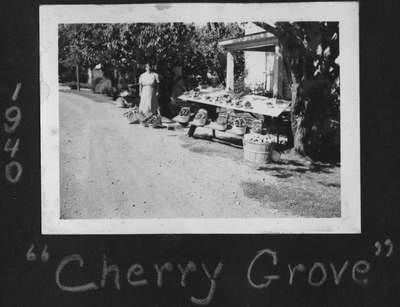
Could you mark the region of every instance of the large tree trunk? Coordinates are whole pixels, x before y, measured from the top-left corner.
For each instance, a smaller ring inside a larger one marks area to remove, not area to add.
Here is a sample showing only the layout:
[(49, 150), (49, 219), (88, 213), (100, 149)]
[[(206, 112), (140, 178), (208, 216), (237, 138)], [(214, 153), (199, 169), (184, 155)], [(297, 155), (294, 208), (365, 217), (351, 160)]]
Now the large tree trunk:
[(290, 86), (291, 94), (290, 124), (291, 126), (288, 137), (288, 146), (295, 149), (298, 153), (304, 154), (304, 146), (303, 142), (305, 134), (302, 124), (303, 119), (298, 112), (300, 100), (302, 99), (301, 94), (301, 84), (300, 84), (291, 68), (290, 62), (288, 58), (287, 59), (287, 54), (283, 53), (283, 62), (286, 72)]
[(339, 149), (340, 147), (337, 137), (337, 133), (330, 117), (329, 112), (329, 106), (332, 104), (328, 84), (326, 80), (303, 80), (297, 89), (295, 102), (292, 106), (291, 116), (293, 137), (293, 144), (295, 151), (314, 160), (333, 161), (337, 161), (340, 157)]
[(305, 131), (303, 123), (304, 118), (297, 112), (298, 108), (298, 104), (300, 103), (301, 95), (299, 95), (300, 86), (295, 80), (291, 87), (292, 96), (291, 113), (290, 119), (291, 121), (291, 133), (292, 133), (289, 137), (289, 144), (294, 148), (297, 153), (305, 154), (305, 150), (303, 141), (305, 137)]
[[(288, 145), (290, 148), (294, 147), (294, 137), (296, 130), (295, 120), (294, 115), (294, 108), (296, 101), (297, 97), (298, 83), (297, 83), (293, 73), (293, 72), (287, 70), (291, 68), (287, 66), (286, 67), (288, 75), (290, 78), (291, 97), (290, 118), (290, 122), (291, 128), (289, 132), (288, 139)], [(285, 58), (283, 59), (286, 66), (287, 62)]]
[(76, 84), (78, 92), (80, 90), (80, 86), (79, 73), (79, 65), (76, 65)]
[(297, 80), (289, 64), (288, 58), (283, 60), (285, 60), (286, 69), (290, 69), (291, 97), (291, 112), (290, 116), (291, 124), (291, 135), (289, 135), (289, 144), (297, 153), (314, 159), (317, 158), (320, 152), (321, 142), (321, 133), (320, 135), (322, 120), (327, 109), (326, 98), (324, 95), (324, 84), (316, 80)]

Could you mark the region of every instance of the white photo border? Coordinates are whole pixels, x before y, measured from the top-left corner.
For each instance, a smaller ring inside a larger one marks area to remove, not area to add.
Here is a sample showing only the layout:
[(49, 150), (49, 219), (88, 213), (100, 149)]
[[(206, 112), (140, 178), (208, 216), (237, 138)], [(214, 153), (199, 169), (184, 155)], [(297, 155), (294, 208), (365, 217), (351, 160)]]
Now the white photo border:
[[(42, 234), (161, 234), (165, 233), (188, 234), (224, 233), (228, 234), (263, 233), (361, 233), (360, 151), (359, 88), (359, 8), (357, 2), (306, 2), (302, 3), (192, 3), (108, 5), (41, 5), (39, 9), (40, 53), (41, 177), (42, 217)], [(58, 63), (58, 24), (67, 23), (124, 23), (153, 22), (197, 22), (216, 21), (223, 22), (270, 21), (339, 21), (341, 113), (341, 218), (229, 218), (129, 219), (80, 219), (72, 220), (60, 219), (59, 120)]]

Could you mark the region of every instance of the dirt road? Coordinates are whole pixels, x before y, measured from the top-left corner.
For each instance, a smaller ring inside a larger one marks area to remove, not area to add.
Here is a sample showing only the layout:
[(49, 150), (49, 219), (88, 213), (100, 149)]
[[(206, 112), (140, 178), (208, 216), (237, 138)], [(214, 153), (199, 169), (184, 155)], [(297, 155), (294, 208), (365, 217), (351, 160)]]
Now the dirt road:
[[(288, 199), (287, 195), (281, 191), (291, 187), (290, 180), (301, 178), (312, 183), (322, 178), (314, 178), (315, 173), (291, 172), (285, 179), (277, 175), (277, 169), (255, 167), (242, 160), (242, 149), (203, 140), (188, 138), (185, 134), (185, 129), (175, 130), (146, 128), (139, 125), (129, 125), (122, 114), (127, 109), (118, 109), (107, 99), (92, 99), (78, 95), (71, 91), (60, 91), (60, 133), (61, 217), (65, 219), (78, 218), (156, 218), (199, 217), (280, 217), (310, 214), (290, 208), (295, 200)], [(302, 184), (297, 187), (298, 199), (309, 202), (310, 206), (320, 203), (330, 210), (321, 210), (320, 216), (337, 216), (340, 211), (338, 180), (338, 171), (334, 170), (333, 174), (322, 174), (331, 185), (321, 185), (311, 191), (305, 190)]]

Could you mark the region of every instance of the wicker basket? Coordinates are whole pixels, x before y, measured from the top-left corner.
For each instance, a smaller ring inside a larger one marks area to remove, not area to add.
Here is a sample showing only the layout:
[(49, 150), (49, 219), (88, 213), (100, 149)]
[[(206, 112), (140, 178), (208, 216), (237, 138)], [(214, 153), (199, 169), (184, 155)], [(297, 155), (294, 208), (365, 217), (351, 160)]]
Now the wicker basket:
[(245, 160), (254, 162), (263, 163), (269, 163), (271, 160), (271, 155), (273, 148), (273, 143), (265, 144), (257, 144), (248, 142), (244, 140), (243, 139), (244, 158)]

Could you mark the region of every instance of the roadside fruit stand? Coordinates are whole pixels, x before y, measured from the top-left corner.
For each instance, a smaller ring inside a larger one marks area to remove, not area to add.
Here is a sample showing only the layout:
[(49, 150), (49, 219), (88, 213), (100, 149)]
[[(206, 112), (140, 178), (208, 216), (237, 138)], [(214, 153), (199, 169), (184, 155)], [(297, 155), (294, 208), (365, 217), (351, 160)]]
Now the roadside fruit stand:
[[(209, 122), (205, 109), (200, 109), (193, 120), (189, 122), (188, 117), (188, 110), (184, 110), (186, 114), (184, 121), (189, 123), (188, 137), (193, 135), (197, 127), (202, 127), (211, 129), (213, 138), (216, 138), (215, 131), (223, 131), (227, 133), (231, 133), (237, 136), (244, 136), (243, 140), (244, 154), (245, 159), (257, 162), (263, 162), (277, 158), (270, 156), (275, 154), (273, 144), (279, 142), (279, 130), (277, 131), (276, 142), (272, 138), (270, 134), (266, 135), (262, 135), (262, 123), (259, 121), (255, 121), (248, 134), (246, 124), (241, 118), (235, 119), (229, 130), (228, 127), (227, 112), (221, 112), (215, 122)], [(203, 91), (199, 90), (187, 92), (180, 96), (179, 99), (201, 105), (209, 105), (224, 109), (245, 112), (252, 114), (257, 114), (271, 117), (273, 120), (277, 120), (282, 113), (290, 111), (290, 101), (250, 94), (244, 95), (234, 93), (224, 90), (215, 90), (207, 89)], [(179, 116), (176, 120), (179, 122)]]
[[(185, 93), (178, 98), (184, 101), (201, 104), (210, 105), (229, 110), (233, 110), (255, 114), (259, 114), (276, 118), (280, 116), (284, 112), (290, 112), (290, 101), (249, 94), (246, 95), (233, 93), (225, 90), (213, 90), (208, 89), (204, 91), (199, 90), (195, 91), (193, 90)], [(203, 126), (208, 127), (213, 130), (221, 130), (219, 129), (212, 129), (214, 125), (205, 125)], [(193, 129), (190, 136), (194, 133)]]
[[(217, 89), (217, 90), (208, 89), (204, 91), (199, 90), (186, 92), (178, 98), (187, 102), (193, 102), (202, 105), (209, 105), (224, 109), (263, 115), (268, 116), (275, 119), (279, 117), (282, 113), (290, 111), (290, 101), (281, 99), (272, 98), (250, 94), (247, 95), (234, 93), (224, 90)], [(202, 126), (213, 130), (217, 130), (229, 132), (231, 130), (223, 129), (218, 129), (218, 125), (216, 126), (213, 122), (208, 125), (197, 125), (195, 120), (191, 122), (194, 129), (198, 126)], [(194, 132), (193, 129), (188, 136), (192, 136)], [(245, 130), (243, 133), (233, 133), (236, 134), (245, 134)]]
[[(246, 112), (258, 118), (263, 117), (270, 117), (269, 123), (275, 123), (278, 127), (283, 114), (290, 114), (291, 94), (287, 73), (282, 62), (282, 57), (278, 39), (271, 34), (253, 24), (249, 23), (244, 37), (222, 41), (218, 44), (226, 50), (226, 77), (225, 88), (204, 88), (200, 87), (184, 93), (178, 98), (184, 101), (197, 103), (201, 106), (209, 105), (236, 112)], [(269, 160), (273, 151), (273, 144), (279, 143), (279, 129), (276, 130), (276, 142), (272, 139), (270, 134), (265, 134), (262, 129), (263, 124), (258, 123), (258, 127), (251, 127), (249, 135), (243, 121), (234, 120), (231, 129), (227, 129), (227, 113), (221, 112), (216, 120), (208, 124), (207, 111), (201, 108), (190, 123), (188, 135), (192, 136), (198, 126), (212, 129), (212, 135), (215, 139), (215, 131), (222, 131), (243, 136), (243, 145), (246, 159), (259, 162)], [(243, 86), (246, 90), (240, 89), (239, 94), (234, 82), (234, 58), (237, 51), (244, 52), (246, 74)], [(264, 91), (271, 95), (257, 95), (256, 89), (260, 83)], [(180, 116), (175, 119), (179, 122)]]

